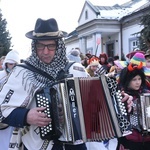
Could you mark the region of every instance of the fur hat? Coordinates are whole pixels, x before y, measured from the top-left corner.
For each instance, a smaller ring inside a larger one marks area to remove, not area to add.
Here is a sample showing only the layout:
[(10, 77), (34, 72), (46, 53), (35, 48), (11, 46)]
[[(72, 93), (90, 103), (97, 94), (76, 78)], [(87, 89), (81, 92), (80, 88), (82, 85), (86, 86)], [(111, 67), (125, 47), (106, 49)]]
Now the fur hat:
[(26, 37), (31, 39), (38, 40), (45, 40), (56, 39), (61, 38), (67, 36), (67, 33), (63, 31), (60, 31), (58, 28), (58, 26), (56, 20), (53, 18), (51, 18), (47, 20), (43, 20), (40, 18), (38, 18), (36, 22), (34, 30), (30, 31), (31, 32), (26, 33)]
[(146, 66), (146, 62), (144, 54), (140, 53), (135, 53), (135, 55), (131, 58), (130, 63), (134, 64), (139, 65), (141, 61), (143, 64), (143, 66)]

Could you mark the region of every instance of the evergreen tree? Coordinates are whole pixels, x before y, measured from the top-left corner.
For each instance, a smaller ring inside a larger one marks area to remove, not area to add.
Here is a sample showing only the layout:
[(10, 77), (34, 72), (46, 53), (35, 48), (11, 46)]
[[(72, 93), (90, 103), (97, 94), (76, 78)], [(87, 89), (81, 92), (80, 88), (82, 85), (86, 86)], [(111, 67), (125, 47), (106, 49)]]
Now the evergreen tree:
[(141, 30), (139, 39), (140, 49), (145, 51), (149, 49), (150, 49), (150, 10), (147, 14), (142, 17), (140, 23), (141, 21), (141, 25), (142, 25), (145, 27)]
[(11, 50), (10, 46), (11, 48), (11, 38), (9, 32), (10, 31), (7, 31), (6, 27), (7, 23), (6, 19), (3, 19), (3, 16), (1, 10), (0, 11), (0, 57), (3, 56), (4, 56)]

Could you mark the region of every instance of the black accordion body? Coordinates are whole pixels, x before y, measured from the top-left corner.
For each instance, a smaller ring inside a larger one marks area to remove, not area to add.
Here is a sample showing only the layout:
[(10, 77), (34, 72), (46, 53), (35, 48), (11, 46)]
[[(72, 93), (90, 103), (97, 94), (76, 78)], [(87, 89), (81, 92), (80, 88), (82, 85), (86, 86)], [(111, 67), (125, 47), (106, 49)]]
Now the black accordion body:
[[(51, 106), (49, 106), (51, 111), (51, 117), (56, 116), (55, 120), (53, 117), (52, 120), (56, 123), (52, 124), (52, 129), (50, 124), (49, 126), (51, 129), (51, 132), (43, 131), (48, 129), (40, 129), (43, 140), (50, 134), (51, 139), (54, 133), (54, 137), (58, 137), (60, 141), (69, 143), (73, 143), (76, 141), (100, 141), (117, 137), (121, 137), (132, 133), (128, 115), (125, 104), (121, 102), (122, 98), (121, 93), (117, 87), (117, 83), (115, 79), (106, 77), (102, 74), (100, 77), (76, 78), (68, 78), (63, 80), (57, 84), (57, 90), (54, 90), (54, 88), (49, 88), (50, 94), (49, 100), (51, 99)], [(64, 115), (64, 122), (63, 126), (59, 123), (58, 119), (58, 113), (56, 101), (58, 101), (62, 103)], [(54, 99), (55, 103), (56, 104), (52, 104)]]
[(60, 122), (59, 121), (59, 111), (58, 107), (59, 103), (59, 98), (56, 89), (47, 87), (47, 88), (42, 89), (42, 90), (37, 92), (35, 96), (37, 105), (37, 107), (46, 107), (46, 109), (44, 111), (45, 114), (47, 114), (47, 117), (53, 119), (53, 121), (49, 123), (49, 125), (48, 126), (40, 127), (40, 133), (41, 139), (49, 139), (47, 140), (58, 139), (62, 134), (62, 127)]

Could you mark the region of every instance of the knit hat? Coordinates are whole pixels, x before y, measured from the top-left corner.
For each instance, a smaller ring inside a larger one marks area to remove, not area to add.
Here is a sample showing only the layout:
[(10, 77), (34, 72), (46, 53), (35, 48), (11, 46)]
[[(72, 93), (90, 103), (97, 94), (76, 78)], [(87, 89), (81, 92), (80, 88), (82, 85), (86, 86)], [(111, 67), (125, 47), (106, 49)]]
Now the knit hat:
[(130, 61), (130, 63), (134, 64), (139, 65), (141, 61), (143, 64), (143, 66), (146, 66), (146, 62), (144, 54), (140, 53), (136, 53), (132, 58)]

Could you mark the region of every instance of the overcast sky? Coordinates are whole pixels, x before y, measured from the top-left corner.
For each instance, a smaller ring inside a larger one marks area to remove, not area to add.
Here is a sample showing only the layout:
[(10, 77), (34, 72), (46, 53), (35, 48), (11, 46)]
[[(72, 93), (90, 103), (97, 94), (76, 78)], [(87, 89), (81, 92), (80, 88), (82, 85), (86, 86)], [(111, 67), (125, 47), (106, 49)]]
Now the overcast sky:
[[(85, 0), (1, 0), (0, 7), (2, 11), (3, 17), (4, 18), (6, 19), (7, 23), (7, 27), (11, 35), (12, 39), (12, 41), (13, 49), (17, 50), (20, 54), (21, 58), (26, 58), (30, 53), (30, 46), (31, 40), (25, 37), (25, 33), (29, 31), (34, 29), (35, 21), (36, 23), (37, 18), (41, 18), (45, 19), (54, 18), (57, 20), (58, 24), (60, 30), (63, 30), (69, 33), (70, 32), (74, 30), (78, 25), (78, 20), (82, 9), (85, 2)], [(104, 5), (111, 6), (118, 3), (119, 5), (130, 0), (91, 0), (89, 1), (93, 4), (104, 6)]]

